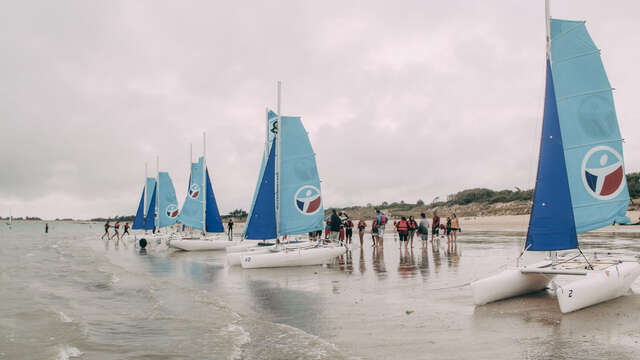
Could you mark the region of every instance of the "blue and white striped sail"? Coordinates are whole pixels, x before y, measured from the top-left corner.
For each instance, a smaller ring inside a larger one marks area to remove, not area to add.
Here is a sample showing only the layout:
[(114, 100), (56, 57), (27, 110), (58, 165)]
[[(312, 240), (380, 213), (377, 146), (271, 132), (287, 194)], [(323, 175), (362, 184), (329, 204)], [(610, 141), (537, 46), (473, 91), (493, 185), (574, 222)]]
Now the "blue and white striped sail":
[(270, 110), (267, 113), (266, 125), (268, 130), (267, 129), (267, 133), (266, 146), (261, 159), (261, 163), (256, 185), (253, 195), (253, 197), (249, 212), (247, 217), (248, 221), (246, 227), (247, 228), (249, 227), (254, 209), (259, 189), (261, 184), (265, 169), (267, 160), (269, 156), (273, 143), (277, 129), (276, 127), (277, 119), (277, 114)]
[(551, 58), (547, 63), (547, 87), (538, 173), (526, 246), (531, 250), (557, 250), (577, 248), (576, 234), (600, 228), (615, 223), (629, 222), (626, 212), (630, 200), (625, 175), (622, 142), (613, 100), (612, 89), (604, 69), (599, 51), (587, 31), (584, 22), (551, 19)]
[(174, 187), (171, 178), (167, 172), (158, 172), (159, 184), (159, 192), (158, 196), (159, 202), (159, 214), (158, 227), (160, 228), (170, 226), (176, 224), (179, 213), (178, 204)]
[(153, 191), (149, 192), (147, 197), (150, 198), (149, 205), (146, 216), (144, 226), (144, 230), (153, 230), (156, 225), (156, 190), (155, 178), (152, 187), (147, 189), (153, 189)]
[(197, 163), (192, 163), (191, 166), (190, 184), (188, 192), (186, 196), (185, 201), (178, 217), (178, 221), (187, 226), (197, 229), (204, 230), (203, 218), (203, 204), (205, 193), (203, 174), (203, 157), (200, 157)]
[(260, 240), (273, 239), (277, 237), (275, 206), (275, 149), (276, 139), (273, 139), (270, 152), (261, 177), (259, 185), (256, 192), (253, 210), (249, 216), (245, 230), (245, 238), (248, 239)]
[(144, 228), (144, 208), (145, 192), (145, 188), (143, 187), (142, 193), (140, 199), (135, 218), (133, 222), (132, 227), (133, 230), (142, 229)]
[(281, 117), (280, 129), (281, 133), (280, 154), (280, 186), (279, 231), (281, 235), (305, 233), (322, 229), (324, 215), (320, 183), (314, 152), (300, 117), (287, 117)]
[(206, 219), (206, 232), (210, 232), (219, 233), (224, 232), (220, 214), (218, 208), (211, 181), (209, 175), (208, 169), (206, 169), (206, 211), (205, 215)]

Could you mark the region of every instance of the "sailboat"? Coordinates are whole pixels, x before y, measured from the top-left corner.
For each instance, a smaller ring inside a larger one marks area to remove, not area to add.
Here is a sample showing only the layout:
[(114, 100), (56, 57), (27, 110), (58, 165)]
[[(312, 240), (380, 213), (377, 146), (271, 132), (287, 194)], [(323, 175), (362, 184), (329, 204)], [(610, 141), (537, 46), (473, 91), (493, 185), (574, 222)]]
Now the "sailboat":
[[(614, 108), (612, 90), (603, 66), (599, 51), (587, 31), (584, 21), (550, 19), (548, 0), (545, 13), (547, 34), (546, 90), (538, 169), (531, 214), (523, 254), (532, 251), (549, 251), (549, 259), (526, 266), (518, 265), (493, 276), (473, 282), (471, 286), (475, 304), (479, 305), (544, 289), (552, 283), (562, 313), (567, 313), (616, 298), (625, 294), (640, 274), (640, 265), (637, 259), (589, 258), (580, 250), (577, 235), (609, 225), (629, 222), (626, 212), (629, 202), (629, 194), (625, 178), (622, 141)], [(559, 257), (560, 250), (574, 250)]]
[[(211, 250), (221, 250), (238, 243), (215, 237), (208, 237), (206, 233), (223, 233), (224, 230), (206, 163), (206, 158), (203, 150), (203, 156), (199, 158), (197, 163), (191, 163), (191, 171), (188, 192), (183, 206), (178, 217), (178, 221), (184, 225), (202, 231), (202, 237), (190, 237), (172, 240), (169, 242), (169, 246), (176, 249), (188, 251)], [(203, 134), (204, 149), (206, 149), (206, 135)]]
[[(281, 236), (292, 236), (322, 229), (324, 213), (318, 173), (314, 153), (306, 131), (300, 117), (281, 116), (280, 103), (280, 93), (281, 85), (278, 81), (278, 102), (277, 115), (271, 125), (272, 136), (267, 132), (267, 140), (272, 142), (264, 147), (268, 154), (259, 178), (259, 185), (254, 196), (254, 201), (245, 231), (245, 239), (275, 239), (278, 244)], [(242, 268), (256, 268), (313, 265), (323, 264), (346, 252), (345, 247), (333, 245), (326, 246), (308, 243), (308, 245), (294, 247), (283, 244), (267, 249), (239, 253)]]

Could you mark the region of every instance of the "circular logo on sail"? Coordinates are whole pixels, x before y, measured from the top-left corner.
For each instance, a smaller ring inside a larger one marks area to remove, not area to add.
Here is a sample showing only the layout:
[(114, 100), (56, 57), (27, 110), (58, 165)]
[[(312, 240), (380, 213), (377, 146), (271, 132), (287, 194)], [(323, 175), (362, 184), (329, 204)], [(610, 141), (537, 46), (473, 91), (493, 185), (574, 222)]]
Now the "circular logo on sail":
[(304, 185), (297, 190), (294, 197), (294, 202), (297, 210), (301, 213), (307, 215), (311, 215), (316, 213), (320, 209), (322, 202), (320, 190), (314, 186), (310, 185)]
[(606, 200), (614, 198), (623, 190), (625, 181), (622, 158), (618, 152), (609, 146), (596, 146), (587, 152), (582, 163), (582, 177), (585, 188), (594, 198), (601, 200)]
[(196, 199), (199, 195), (200, 191), (200, 189), (199, 185), (194, 183), (194, 184), (191, 185), (189, 189), (189, 195), (192, 199)]
[(179, 212), (177, 205), (173, 204), (169, 204), (166, 208), (166, 215), (170, 218), (175, 218), (178, 216)]

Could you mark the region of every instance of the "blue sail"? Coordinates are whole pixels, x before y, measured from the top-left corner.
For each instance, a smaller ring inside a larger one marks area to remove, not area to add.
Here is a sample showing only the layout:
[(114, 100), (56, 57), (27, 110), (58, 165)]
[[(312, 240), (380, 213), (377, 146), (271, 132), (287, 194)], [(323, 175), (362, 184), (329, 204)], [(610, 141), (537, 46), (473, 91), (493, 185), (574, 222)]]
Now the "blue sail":
[(628, 221), (626, 211), (630, 200), (625, 175), (622, 142), (614, 105), (612, 90), (600, 56), (600, 52), (589, 35), (583, 21), (551, 20), (551, 68), (563, 142), (567, 176), (571, 192), (571, 198), (577, 233), (581, 233), (610, 225), (614, 222)]
[[(267, 130), (266, 148), (263, 152), (263, 157), (262, 155), (260, 169), (255, 188), (252, 201), (248, 215), (247, 219), (250, 221), (255, 205), (256, 199), (262, 180), (266, 164), (266, 160), (268, 157), (272, 146), (273, 140), (277, 131), (277, 125), (275, 125), (277, 121), (277, 115), (274, 111), (269, 110), (267, 114), (267, 119), (266, 119), (268, 131)], [(249, 222), (248, 222), (246, 226), (249, 227)]]
[[(245, 231), (245, 239), (274, 239), (277, 235), (275, 211), (275, 151), (270, 151), (268, 159), (266, 163), (262, 180), (258, 189), (254, 208), (248, 221)], [(274, 139), (271, 147), (274, 148), (276, 140)]]
[(206, 171), (206, 232), (213, 232), (217, 233), (224, 232), (224, 230), (221, 219), (216, 200), (213, 191), (208, 171), (208, 168)]
[(158, 227), (160, 228), (170, 226), (176, 224), (179, 211), (178, 204), (174, 187), (171, 178), (167, 172), (158, 172), (159, 184), (159, 192), (158, 196), (159, 202), (159, 214)]
[(534, 251), (544, 251), (568, 249), (577, 248), (577, 239), (565, 163), (563, 145), (563, 138), (561, 133), (554, 91), (554, 86), (549, 61), (547, 61), (547, 68), (545, 100), (537, 178), (532, 208), (526, 242), (526, 249)]
[(146, 195), (144, 208), (145, 210), (145, 217), (147, 213), (149, 209), (149, 207), (151, 199), (151, 193), (152, 193), (156, 183), (156, 179), (152, 177), (147, 177), (146, 180), (146, 187), (147, 193)]
[(144, 227), (145, 230), (150, 230), (154, 229), (155, 225), (156, 215), (156, 191), (155, 182), (153, 185), (153, 191), (150, 196), (151, 200), (150, 200), (146, 218), (145, 220)]
[(204, 230), (203, 223), (203, 203), (204, 199), (203, 164), (204, 159), (200, 157), (197, 163), (192, 163), (191, 166), (190, 184), (188, 192), (186, 196), (185, 201), (178, 217), (178, 221), (187, 226), (197, 229)]
[(144, 212), (145, 188), (143, 187), (142, 193), (140, 199), (138, 207), (134, 221), (132, 225), (132, 229), (135, 230), (144, 228)]
[(305, 233), (323, 228), (323, 218), (324, 214), (320, 183), (314, 152), (305, 129), (299, 117), (288, 117), (281, 117), (280, 132), (280, 184), (279, 231), (281, 235)]

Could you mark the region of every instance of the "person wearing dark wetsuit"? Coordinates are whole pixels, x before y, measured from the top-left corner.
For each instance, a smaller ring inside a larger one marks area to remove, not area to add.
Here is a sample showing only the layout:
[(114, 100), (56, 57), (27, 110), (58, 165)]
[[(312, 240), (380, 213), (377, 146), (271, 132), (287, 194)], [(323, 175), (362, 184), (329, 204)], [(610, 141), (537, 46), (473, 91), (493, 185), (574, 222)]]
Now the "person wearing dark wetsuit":
[(130, 235), (129, 231), (129, 227), (130, 228), (128, 223), (125, 223), (124, 228), (123, 234), (122, 237), (124, 238), (125, 235)]
[(111, 227), (109, 221), (107, 221), (104, 226), (105, 232), (101, 238), (103, 240), (106, 235), (107, 237), (107, 239), (110, 240), (111, 238), (111, 236), (109, 234), (109, 228)]
[(230, 218), (227, 225), (228, 232), (228, 236), (229, 240), (232, 240), (233, 238), (233, 229), (234, 223), (232, 218)]

